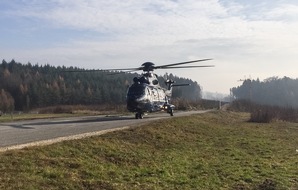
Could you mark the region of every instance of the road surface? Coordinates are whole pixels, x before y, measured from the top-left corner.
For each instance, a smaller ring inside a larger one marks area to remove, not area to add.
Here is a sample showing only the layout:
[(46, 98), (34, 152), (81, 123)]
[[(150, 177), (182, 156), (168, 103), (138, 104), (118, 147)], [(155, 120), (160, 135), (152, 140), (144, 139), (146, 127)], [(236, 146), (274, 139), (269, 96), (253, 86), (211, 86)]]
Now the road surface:
[[(89, 136), (99, 135), (107, 132), (125, 129), (133, 126), (137, 126), (152, 121), (167, 118), (171, 118), (170, 114), (162, 113), (150, 114), (145, 116), (144, 119), (135, 119), (134, 116), (90, 116), (84, 117), (64, 118), (23, 121), (4, 123), (0, 123), (0, 152), (12, 149), (18, 149), (30, 146), (49, 144), (66, 140), (83, 138)], [(206, 112), (207, 111), (191, 111), (187, 112), (176, 112), (174, 117), (184, 116)]]

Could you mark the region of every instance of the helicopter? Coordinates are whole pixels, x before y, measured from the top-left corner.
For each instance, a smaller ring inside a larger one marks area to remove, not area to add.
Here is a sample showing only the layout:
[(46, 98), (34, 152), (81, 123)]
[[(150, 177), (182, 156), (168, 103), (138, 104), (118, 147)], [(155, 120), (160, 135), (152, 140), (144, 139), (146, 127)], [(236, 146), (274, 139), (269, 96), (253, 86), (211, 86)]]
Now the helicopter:
[(191, 63), (207, 61), (213, 59), (199, 59), (201, 60), (196, 60), (163, 65), (157, 66), (151, 62), (146, 62), (141, 65), (141, 67), (134, 68), (112, 69), (106, 69), (103, 71), (123, 71), (127, 72), (140, 71), (144, 72), (138, 77), (133, 77), (133, 84), (128, 87), (126, 98), (127, 106), (127, 110), (135, 113), (135, 119), (143, 119), (145, 113), (152, 112), (165, 111), (171, 115), (169, 116), (174, 116), (173, 111), (176, 107), (170, 103), (171, 98), (172, 94), (172, 88), (176, 86), (189, 86), (189, 84), (173, 84), (176, 83), (172, 80), (165, 80), (166, 88), (161, 87), (156, 74), (153, 71), (157, 69), (174, 69), (189, 68), (210, 67), (214, 67), (214, 65), (209, 65), (187, 66), (179, 66), (182, 65), (189, 64)]

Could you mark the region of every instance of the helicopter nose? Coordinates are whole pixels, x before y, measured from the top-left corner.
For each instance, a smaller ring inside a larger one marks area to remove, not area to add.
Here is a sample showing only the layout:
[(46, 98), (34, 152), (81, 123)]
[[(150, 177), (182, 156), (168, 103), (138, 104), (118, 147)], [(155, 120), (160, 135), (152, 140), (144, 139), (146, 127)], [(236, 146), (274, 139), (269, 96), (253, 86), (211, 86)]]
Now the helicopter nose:
[(143, 110), (145, 106), (146, 103), (144, 102), (144, 98), (136, 98), (132, 99), (127, 99), (127, 106), (128, 110), (133, 111)]
[(142, 102), (144, 100), (145, 96), (143, 95), (141, 96), (129, 96), (127, 97), (127, 101), (140, 102)]

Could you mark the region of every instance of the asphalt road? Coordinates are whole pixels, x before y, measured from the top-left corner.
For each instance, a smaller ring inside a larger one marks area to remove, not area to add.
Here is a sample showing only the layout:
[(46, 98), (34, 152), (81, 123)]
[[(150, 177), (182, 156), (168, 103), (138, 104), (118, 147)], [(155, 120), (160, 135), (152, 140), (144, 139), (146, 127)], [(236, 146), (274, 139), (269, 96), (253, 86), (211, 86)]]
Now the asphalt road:
[[(64, 140), (84, 138), (84, 137), (98, 135), (115, 130), (119, 130), (143, 124), (152, 121), (161, 119), (170, 118), (169, 114), (163, 113), (153, 114), (145, 115), (144, 119), (135, 119), (133, 115), (129, 116), (92, 116), (84, 117), (66, 118), (48, 119), (25, 121), (21, 121), (5, 123), (0, 123), (0, 151), (3, 151), (13, 149), (18, 149), (30, 146), (34, 146), (42, 144), (50, 144)], [(176, 112), (174, 116), (175, 117), (185, 116), (195, 114), (206, 112), (207, 111), (191, 111), (187, 112)]]

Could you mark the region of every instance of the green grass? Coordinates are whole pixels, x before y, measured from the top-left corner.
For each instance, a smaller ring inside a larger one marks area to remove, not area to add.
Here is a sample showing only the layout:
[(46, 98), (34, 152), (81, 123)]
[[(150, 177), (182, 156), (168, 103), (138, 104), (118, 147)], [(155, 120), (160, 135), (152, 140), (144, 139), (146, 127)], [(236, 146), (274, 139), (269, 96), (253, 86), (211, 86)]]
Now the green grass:
[(228, 112), (213, 112), (190, 117), (174, 118), (155, 122), (148, 125), (111, 133), (102, 136), (73, 141), (69, 141), (48, 146), (30, 148), (0, 153), (0, 189), (269, 189), (298, 189), (298, 145), (298, 123), (277, 122), (269, 124), (259, 124), (246, 122), (249, 118), (248, 114)]

